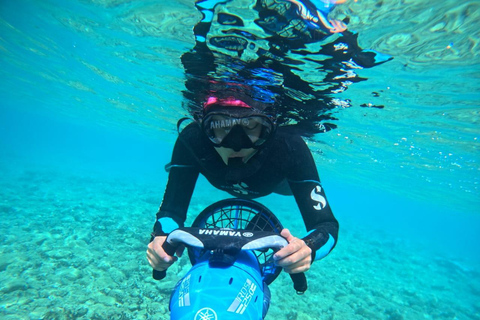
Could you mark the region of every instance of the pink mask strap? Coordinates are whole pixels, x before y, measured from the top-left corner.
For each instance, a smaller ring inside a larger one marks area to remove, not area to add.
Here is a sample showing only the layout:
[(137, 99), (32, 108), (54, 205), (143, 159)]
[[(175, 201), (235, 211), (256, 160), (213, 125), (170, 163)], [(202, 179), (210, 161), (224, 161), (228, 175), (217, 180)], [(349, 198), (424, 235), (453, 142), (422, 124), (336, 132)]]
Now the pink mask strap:
[(212, 105), (232, 106), (235, 107), (251, 108), (251, 106), (240, 100), (231, 97), (224, 99), (218, 99), (217, 97), (211, 96), (210, 96), (204, 104), (203, 106), (204, 110), (206, 110)]

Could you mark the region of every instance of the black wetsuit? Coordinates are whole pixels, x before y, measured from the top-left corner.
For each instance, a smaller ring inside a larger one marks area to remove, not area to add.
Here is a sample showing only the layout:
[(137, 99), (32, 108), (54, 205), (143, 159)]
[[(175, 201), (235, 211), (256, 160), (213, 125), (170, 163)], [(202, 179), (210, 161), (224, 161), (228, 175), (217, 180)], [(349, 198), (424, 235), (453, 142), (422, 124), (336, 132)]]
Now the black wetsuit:
[(310, 151), (301, 137), (283, 132), (282, 127), (278, 128), (273, 138), (252, 157), (246, 164), (237, 166), (227, 166), (196, 123), (192, 123), (181, 132), (173, 150), (171, 168), (163, 201), (157, 216), (157, 221), (154, 227), (154, 235), (165, 235), (167, 230), (162, 229), (163, 219), (170, 218), (179, 226), (184, 226), (187, 211), (199, 173), (205, 176), (212, 185), (237, 197), (251, 199), (267, 195), (273, 192), (284, 194), (290, 193), (294, 195), (309, 234), (303, 239), (312, 250), (312, 260), (322, 258), (328, 254), (334, 246), (337, 240), (338, 230), (338, 223), (333, 215), (320, 184), (316, 167)]

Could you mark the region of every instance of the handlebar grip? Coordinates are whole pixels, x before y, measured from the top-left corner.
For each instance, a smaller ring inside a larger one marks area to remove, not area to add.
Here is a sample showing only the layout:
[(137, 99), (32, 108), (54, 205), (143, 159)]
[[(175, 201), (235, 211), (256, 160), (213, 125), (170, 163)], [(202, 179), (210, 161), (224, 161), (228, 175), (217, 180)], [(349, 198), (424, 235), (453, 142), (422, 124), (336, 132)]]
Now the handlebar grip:
[(304, 294), (304, 292), (308, 289), (306, 277), (304, 273), (302, 272), (303, 273), (290, 274), (290, 276), (293, 282), (294, 286), (294, 288), (299, 295)]
[(177, 246), (171, 244), (167, 241), (165, 241), (162, 246), (162, 247), (167, 254), (171, 256), (173, 256), (175, 253), (177, 249)]
[(155, 280), (161, 280), (165, 278), (166, 276), (166, 270), (160, 271), (157, 270), (153, 270), (153, 274), (152, 275)]
[[(162, 247), (167, 254), (171, 256), (173, 256), (174, 255), (177, 248), (177, 247), (165, 241), (162, 246)], [(166, 276), (166, 270), (161, 271), (153, 270), (153, 271), (152, 275), (155, 280), (161, 280), (165, 278)]]

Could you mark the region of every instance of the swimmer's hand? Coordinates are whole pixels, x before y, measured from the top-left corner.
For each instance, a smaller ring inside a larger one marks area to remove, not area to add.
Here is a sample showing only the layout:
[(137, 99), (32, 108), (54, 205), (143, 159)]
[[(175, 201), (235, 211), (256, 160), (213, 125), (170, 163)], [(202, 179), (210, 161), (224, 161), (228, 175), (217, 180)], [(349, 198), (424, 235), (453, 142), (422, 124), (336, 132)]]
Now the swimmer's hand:
[(286, 272), (291, 274), (303, 272), (309, 270), (312, 262), (312, 258), (311, 256), (312, 250), (308, 247), (304, 241), (300, 239), (293, 236), (288, 229), (283, 229), (280, 234), (285, 238), (286, 238), (289, 244), (274, 254), (274, 258), (276, 265), (282, 267)]
[(178, 257), (181, 257), (184, 249), (184, 245), (179, 247), (176, 252), (176, 256), (171, 256), (166, 253), (162, 247), (162, 246), (166, 239), (166, 236), (158, 236), (153, 239), (153, 241), (148, 244), (146, 255), (148, 261), (150, 265), (154, 270), (161, 271), (165, 270), (178, 260)]

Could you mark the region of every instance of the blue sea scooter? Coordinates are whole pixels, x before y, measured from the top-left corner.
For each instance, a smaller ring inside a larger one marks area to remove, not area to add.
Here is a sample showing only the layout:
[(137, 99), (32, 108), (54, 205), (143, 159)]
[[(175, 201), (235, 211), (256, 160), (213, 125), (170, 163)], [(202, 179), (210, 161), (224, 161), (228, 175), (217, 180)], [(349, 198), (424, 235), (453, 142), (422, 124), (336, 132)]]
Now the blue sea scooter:
[[(163, 246), (164, 250), (170, 255), (174, 254), (178, 246), (183, 245), (187, 247), (192, 267), (189, 271), (176, 285), (171, 296), (169, 308), (172, 320), (224, 320), (247, 319), (251, 320), (264, 319), (268, 311), (270, 300), (269, 284), (273, 282), (282, 270), (274, 264), (272, 257), (275, 252), (288, 244), (287, 240), (279, 235), (283, 227), (272, 212), (258, 202), (240, 199), (228, 199), (214, 203), (201, 212), (190, 227), (176, 229), (169, 234)], [(291, 275), (296, 292), (301, 295), (307, 288), (306, 278), (303, 273)], [(166, 276), (166, 272), (154, 271), (153, 275), (158, 281)]]

